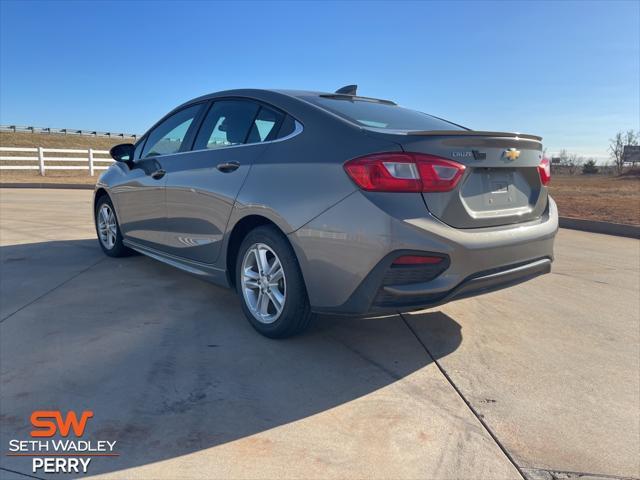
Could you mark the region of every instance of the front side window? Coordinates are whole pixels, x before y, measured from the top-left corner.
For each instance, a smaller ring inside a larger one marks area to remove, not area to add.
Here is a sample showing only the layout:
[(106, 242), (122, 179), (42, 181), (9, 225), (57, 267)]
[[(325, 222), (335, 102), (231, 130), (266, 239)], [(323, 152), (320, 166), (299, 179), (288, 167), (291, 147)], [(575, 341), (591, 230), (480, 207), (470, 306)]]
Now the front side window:
[(146, 138), (144, 138), (139, 140), (135, 147), (134, 154), (134, 160), (139, 160), (141, 157), (143, 147), (145, 144)]
[(202, 107), (200, 104), (183, 109), (166, 119), (149, 133), (141, 157), (145, 158), (162, 155), (167, 155), (175, 153), (179, 151), (190, 127)]
[(246, 143), (248, 135), (258, 112), (259, 105), (250, 101), (238, 100), (222, 100), (214, 103), (203, 122), (194, 146), (195, 150), (206, 149), (213, 149)]

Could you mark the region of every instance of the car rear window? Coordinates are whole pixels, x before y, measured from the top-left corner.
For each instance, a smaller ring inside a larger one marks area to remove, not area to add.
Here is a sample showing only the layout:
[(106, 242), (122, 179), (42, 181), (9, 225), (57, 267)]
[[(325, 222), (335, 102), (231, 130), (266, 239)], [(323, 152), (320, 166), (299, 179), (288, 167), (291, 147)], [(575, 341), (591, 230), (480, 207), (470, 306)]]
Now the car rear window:
[(388, 103), (372, 100), (352, 98), (336, 98), (317, 96), (309, 96), (303, 98), (316, 105), (363, 127), (388, 130), (409, 130), (413, 131), (438, 130), (463, 130), (465, 128), (427, 114)]

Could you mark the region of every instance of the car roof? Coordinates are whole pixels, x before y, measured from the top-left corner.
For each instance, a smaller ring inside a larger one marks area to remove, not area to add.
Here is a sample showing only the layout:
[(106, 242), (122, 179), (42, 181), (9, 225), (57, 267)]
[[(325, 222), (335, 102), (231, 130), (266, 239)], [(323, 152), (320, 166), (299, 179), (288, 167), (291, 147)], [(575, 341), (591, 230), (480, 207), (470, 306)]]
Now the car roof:
[(305, 116), (312, 112), (321, 112), (327, 118), (332, 118), (346, 125), (360, 129), (361, 127), (348, 120), (333, 113), (309, 101), (309, 97), (325, 96), (329, 97), (358, 99), (381, 102), (394, 105), (395, 103), (385, 100), (353, 95), (307, 90), (281, 89), (265, 89), (244, 88), (227, 90), (206, 94), (189, 100), (175, 107), (149, 128), (141, 138), (167, 118), (180, 110), (197, 103), (210, 101), (217, 98), (236, 97), (251, 99), (263, 102), (281, 109), (300, 121), (300, 116)]
[[(303, 90), (281, 89), (265, 89), (243, 88), (241, 89), (233, 89), (210, 93), (189, 100), (175, 107), (167, 113), (151, 126), (140, 138), (143, 138), (160, 123), (170, 116), (183, 109), (195, 104), (209, 101), (217, 98), (234, 97), (238, 97), (256, 100), (272, 105), (283, 110), (298, 120), (300, 119), (287, 108), (293, 106), (292, 103), (308, 112), (309, 109), (317, 111), (324, 111), (321, 108), (305, 100), (304, 97), (326, 95), (334, 95), (326, 92)], [(352, 125), (350, 122), (329, 112), (325, 112), (329, 117), (333, 117), (344, 123)]]
[(233, 89), (210, 93), (190, 100), (176, 108), (181, 108), (190, 104), (222, 97), (231, 97), (235, 96), (262, 99), (272, 98), (273, 94), (286, 96), (298, 99), (302, 99), (306, 97), (333, 96), (346, 98), (351, 97), (355, 99), (364, 99), (378, 101), (391, 104), (394, 103), (386, 100), (368, 97), (364, 97), (357, 95), (337, 94), (334, 92), (328, 92), (308, 90), (282, 89), (265, 89), (243, 88), (241, 89)]
[(324, 92), (317, 92), (298, 90), (268, 89), (246, 88), (242, 88), (240, 89), (232, 89), (209, 93), (192, 99), (184, 103), (183, 105), (189, 104), (221, 97), (231, 97), (235, 96), (242, 97), (252, 97), (272, 94), (275, 93), (292, 97), (298, 97), (308, 95), (322, 95)]

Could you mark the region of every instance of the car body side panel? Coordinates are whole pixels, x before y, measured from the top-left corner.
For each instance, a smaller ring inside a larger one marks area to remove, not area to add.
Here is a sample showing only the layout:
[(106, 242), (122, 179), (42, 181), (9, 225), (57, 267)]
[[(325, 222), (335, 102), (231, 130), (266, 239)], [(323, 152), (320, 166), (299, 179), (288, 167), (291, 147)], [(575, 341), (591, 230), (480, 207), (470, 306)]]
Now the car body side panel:
[(447, 270), (429, 284), (430, 292), (448, 292), (474, 273), (546, 257), (553, 258), (553, 240), (558, 227), (557, 208), (551, 198), (548, 211), (539, 219), (512, 227), (490, 227), (485, 229), (463, 230), (453, 228), (424, 212), (424, 207), (418, 194), (398, 200), (398, 196), (381, 193), (369, 194), (358, 191), (291, 234), (289, 238), (298, 256), (312, 307), (316, 310), (339, 310), (382, 258), (396, 250), (439, 252), (450, 255), (451, 265)]
[(285, 224), (284, 232), (288, 233), (297, 229), (357, 189), (355, 185), (344, 171), (343, 163), (352, 158), (366, 154), (384, 151), (400, 151), (400, 145), (389, 141), (373, 138), (363, 134), (357, 129), (346, 128), (339, 122), (328, 122), (324, 119), (308, 119), (301, 133), (289, 139), (271, 143), (265, 153), (255, 161), (247, 178), (237, 198), (236, 208), (240, 210), (239, 217), (245, 216), (244, 209), (270, 211), (282, 218)]

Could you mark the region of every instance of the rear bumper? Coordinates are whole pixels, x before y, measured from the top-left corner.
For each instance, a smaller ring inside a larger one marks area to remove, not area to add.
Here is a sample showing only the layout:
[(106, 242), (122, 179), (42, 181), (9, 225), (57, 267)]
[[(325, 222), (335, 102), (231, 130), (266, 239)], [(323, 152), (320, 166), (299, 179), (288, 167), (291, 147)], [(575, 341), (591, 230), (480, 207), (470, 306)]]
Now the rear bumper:
[[(431, 292), (428, 284), (389, 285), (380, 287), (383, 294), (384, 301), (378, 302), (374, 301), (370, 309), (371, 313), (390, 311), (410, 311), (437, 306), (455, 300), (491, 292), (513, 286), (550, 272), (552, 260), (548, 257), (524, 264), (504, 267), (495, 271), (480, 273), (464, 281), (452, 290), (443, 294)], [(378, 293), (378, 298), (382, 297)]]
[[(548, 272), (553, 258), (553, 243), (558, 227), (557, 207), (551, 198), (546, 213), (536, 220), (507, 226), (472, 229), (458, 229), (450, 227), (427, 213), (421, 198), (415, 199), (391, 195), (356, 192), (289, 236), (298, 256), (312, 308), (315, 312), (361, 315), (369, 313), (409, 311), (443, 304), (451, 300), (480, 294), (514, 285)], [(401, 255), (427, 253), (446, 255), (449, 260), (446, 270), (428, 281), (406, 279), (395, 281), (388, 274), (394, 259)]]

